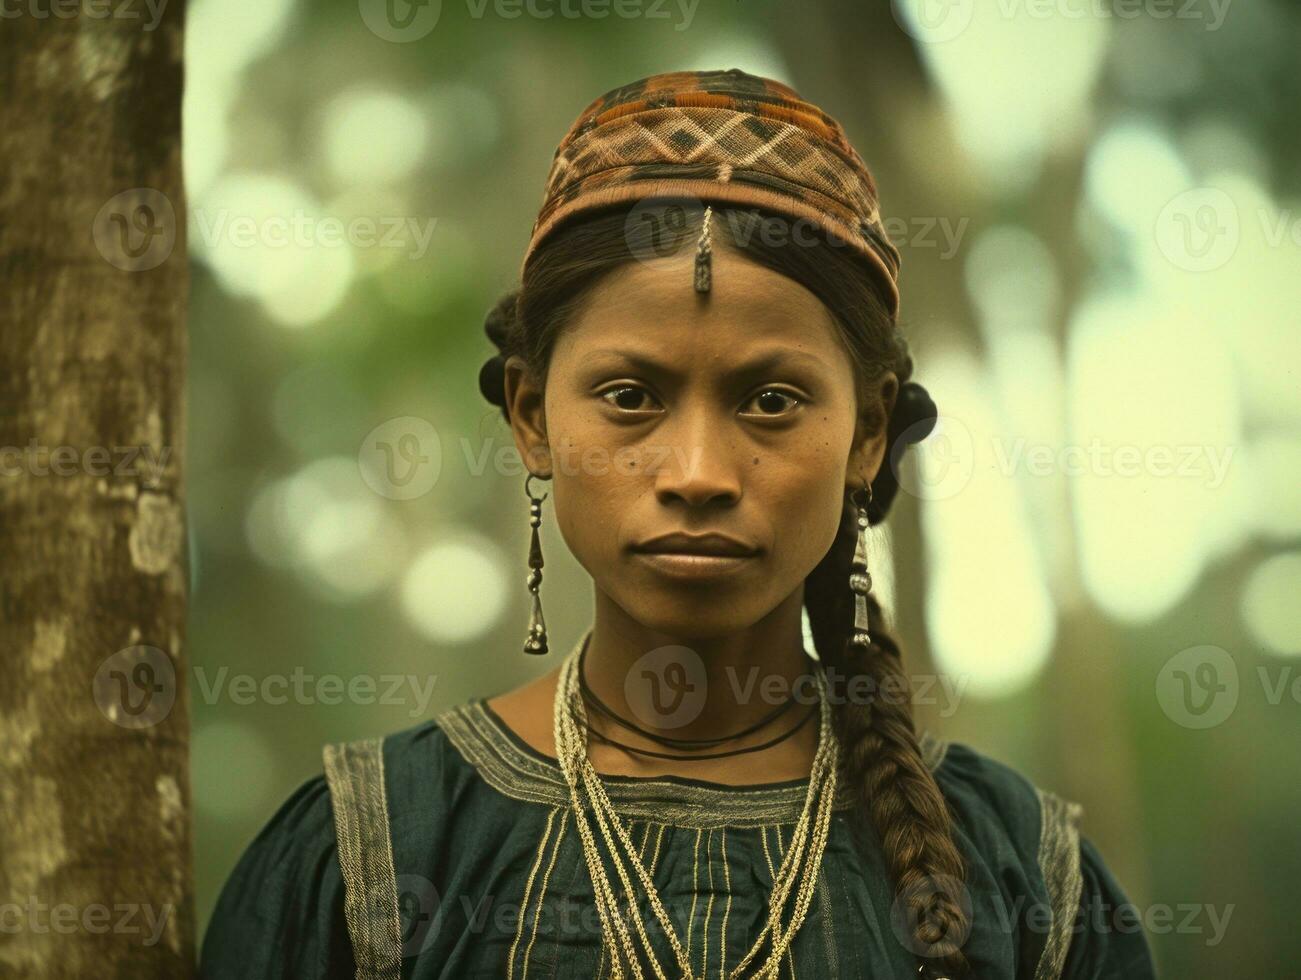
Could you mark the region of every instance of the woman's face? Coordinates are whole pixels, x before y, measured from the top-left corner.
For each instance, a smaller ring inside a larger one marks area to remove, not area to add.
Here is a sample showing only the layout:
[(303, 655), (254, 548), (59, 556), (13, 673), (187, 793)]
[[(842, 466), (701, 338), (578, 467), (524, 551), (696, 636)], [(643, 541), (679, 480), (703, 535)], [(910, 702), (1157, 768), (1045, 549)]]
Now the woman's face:
[[(628, 263), (601, 280), (556, 339), (544, 393), (538, 391), (516, 357), (507, 364), (506, 391), (516, 443), (533, 473), (554, 478), (551, 499), (565, 541), (601, 591), (648, 629), (679, 636), (721, 635), (751, 626), (799, 588), (833, 543), (847, 492), (875, 475), (884, 452), (884, 430), (872, 431), (856, 403), (853, 369), (830, 312), (807, 288), (727, 248), (714, 248), (711, 292), (699, 295), (692, 287), (693, 253)], [(652, 538), (672, 534), (722, 534), (749, 549), (743, 557), (649, 555), (640, 550)], [(889, 373), (873, 392), (888, 412), (898, 388), (895, 376)]]

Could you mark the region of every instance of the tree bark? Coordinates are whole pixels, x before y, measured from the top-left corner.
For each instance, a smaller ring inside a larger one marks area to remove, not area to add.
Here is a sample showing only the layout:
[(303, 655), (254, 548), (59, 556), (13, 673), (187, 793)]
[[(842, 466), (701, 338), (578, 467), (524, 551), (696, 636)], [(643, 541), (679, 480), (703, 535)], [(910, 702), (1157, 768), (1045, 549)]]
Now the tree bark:
[(0, 976), (186, 978), (194, 973), (187, 692), (182, 657), (188, 581), (183, 505), (185, 324), (188, 286), (180, 144), (184, 4), (91, 4), (11, 4), (0, 27), (0, 515), (0, 870)]

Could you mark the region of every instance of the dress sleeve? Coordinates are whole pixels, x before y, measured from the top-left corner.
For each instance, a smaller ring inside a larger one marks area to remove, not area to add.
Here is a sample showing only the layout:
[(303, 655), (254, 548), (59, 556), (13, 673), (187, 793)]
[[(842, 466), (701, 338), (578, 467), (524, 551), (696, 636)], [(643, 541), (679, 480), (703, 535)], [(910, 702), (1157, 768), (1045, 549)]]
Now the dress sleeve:
[(1063, 980), (1103, 980), (1122, 976), (1128, 980), (1154, 980), (1156, 973), (1141, 917), (1105, 864), (1093, 843), (1084, 837), (1080, 838), (1080, 865), (1082, 884), (1079, 910), (1062, 973)]
[[(976, 905), (972, 931), (964, 947), (979, 976), (1034, 980), (1153, 980), (1157, 976), (1141, 918), (1091, 841), (1081, 833), (1083, 806), (1036, 785), (1011, 767), (960, 742), (945, 742), (935, 777), (955, 814), (955, 836), (970, 862), (969, 880)], [(1008, 925), (1015, 931), (1013, 952), (1008, 950)]]
[(200, 960), (201, 980), (351, 980), (356, 971), (344, 913), (344, 886), (340, 868), (328, 786), (323, 776), (316, 776), (291, 795), (246, 849), (224, 886), (204, 936)]

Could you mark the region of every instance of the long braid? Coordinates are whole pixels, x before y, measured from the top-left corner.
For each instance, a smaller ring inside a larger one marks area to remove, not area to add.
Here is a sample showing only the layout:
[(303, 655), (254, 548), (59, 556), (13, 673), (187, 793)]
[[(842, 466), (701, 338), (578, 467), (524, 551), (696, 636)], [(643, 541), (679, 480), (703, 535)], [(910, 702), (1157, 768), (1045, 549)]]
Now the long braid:
[[(912, 931), (910, 947), (954, 978), (969, 975), (970, 968), (959, 947), (970, 929), (969, 916), (953, 894), (965, 881), (966, 867), (952, 835), (952, 820), (947, 803), (921, 753), (913, 720), (911, 698), (874, 697), (868, 706), (845, 699), (835, 707), (847, 778), (862, 798), (861, 816), (869, 818), (880, 840), (887, 866)], [(842, 679), (865, 674), (873, 691), (908, 691), (898, 643), (885, 631), (882, 611), (874, 596), (867, 596), (872, 644), (866, 651), (849, 644), (853, 623), (852, 595), (847, 584), (857, 531), (853, 508), (847, 504), (843, 521), (829, 553), (806, 579), (805, 600), (818, 657)]]

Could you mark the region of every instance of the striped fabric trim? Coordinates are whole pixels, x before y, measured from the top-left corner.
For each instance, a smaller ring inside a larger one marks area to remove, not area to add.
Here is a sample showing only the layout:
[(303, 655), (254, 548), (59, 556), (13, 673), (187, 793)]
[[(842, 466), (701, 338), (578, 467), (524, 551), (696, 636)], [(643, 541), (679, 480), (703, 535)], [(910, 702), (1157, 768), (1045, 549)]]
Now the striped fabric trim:
[(836, 978), (841, 975), (837, 938), (833, 929), (835, 917), (832, 905), (831, 882), (827, 873), (827, 868), (825, 864), (818, 868), (819, 881), (814, 893), (819, 903), (818, 919), (820, 923), (824, 955), (828, 977)]
[[(751, 827), (798, 820), (805, 799), (807, 780), (776, 788), (704, 786), (668, 779), (627, 779), (606, 776), (605, 789), (621, 814), (632, 820), (648, 820), (693, 829), (707, 829), (724, 826)], [(513, 733), (505, 730), (480, 699), (450, 707), (435, 718), (453, 746), (490, 786), (510, 798), (560, 807), (569, 805), (569, 792), (559, 765), (519, 746)], [(918, 738), (923, 757), (932, 772), (940, 768), (949, 743), (925, 730)], [(833, 809), (842, 810), (854, 807), (858, 803), (852, 786), (840, 781)]]
[(338, 846), (338, 856), (345, 887), (345, 914), (356, 962), (356, 980), (399, 980), (402, 955), (397, 890), (384, 779), (382, 738), (326, 745), (323, 750), (324, 770), (330, 792)]
[(1061, 977), (1079, 907), (1082, 884), (1079, 824), (1083, 811), (1081, 805), (1036, 787), (1041, 813), (1041, 828), (1038, 863), (1048, 891), (1052, 916), (1047, 942), (1036, 968), (1033, 980), (1057, 980)]

